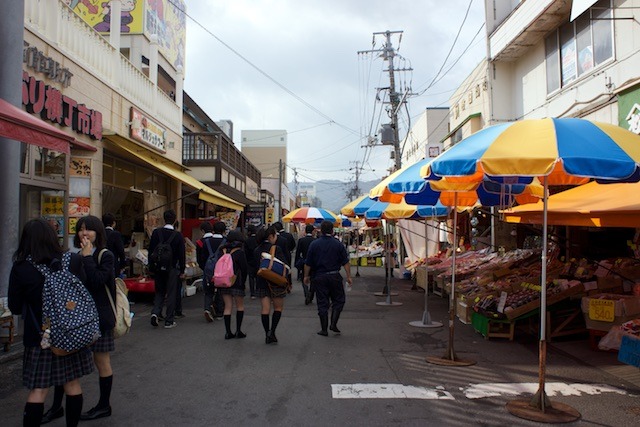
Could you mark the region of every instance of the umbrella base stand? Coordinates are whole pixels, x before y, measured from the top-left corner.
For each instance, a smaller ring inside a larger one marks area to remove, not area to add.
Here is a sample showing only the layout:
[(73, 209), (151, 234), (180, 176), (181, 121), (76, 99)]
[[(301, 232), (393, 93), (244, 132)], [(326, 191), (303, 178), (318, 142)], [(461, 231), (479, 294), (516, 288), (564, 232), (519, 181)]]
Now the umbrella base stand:
[(425, 359), (427, 363), (443, 366), (457, 367), (470, 366), (475, 365), (476, 361), (464, 359), (460, 359), (458, 358), (452, 359), (446, 356), (438, 357), (430, 356)]
[(391, 297), (392, 294), (386, 294), (387, 299), (383, 302), (377, 302), (376, 305), (383, 306), (400, 306), (404, 304), (400, 302), (392, 302)]
[(381, 292), (375, 292), (374, 295), (377, 296), (387, 297), (390, 293), (391, 296), (397, 296), (400, 294), (397, 292), (390, 292), (388, 285), (385, 285), (385, 286)]
[(409, 322), (410, 326), (426, 328), (429, 328), (442, 327), (444, 323), (432, 321), (429, 312), (425, 310), (423, 313), (422, 320), (418, 321), (413, 321)]
[(532, 421), (547, 423), (569, 423), (577, 420), (582, 416), (579, 412), (570, 406), (559, 402), (550, 402), (543, 410), (533, 405), (530, 400), (520, 399), (508, 402), (506, 406), (507, 410), (513, 415), (520, 418)]

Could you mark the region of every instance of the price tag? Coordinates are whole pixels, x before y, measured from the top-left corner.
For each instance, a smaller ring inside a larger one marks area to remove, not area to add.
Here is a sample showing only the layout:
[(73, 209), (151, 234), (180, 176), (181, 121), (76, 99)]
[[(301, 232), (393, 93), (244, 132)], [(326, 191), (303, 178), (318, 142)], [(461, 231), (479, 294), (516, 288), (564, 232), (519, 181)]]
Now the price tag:
[(595, 299), (589, 299), (589, 318), (592, 320), (608, 322), (613, 322), (615, 317), (615, 301), (611, 300)]

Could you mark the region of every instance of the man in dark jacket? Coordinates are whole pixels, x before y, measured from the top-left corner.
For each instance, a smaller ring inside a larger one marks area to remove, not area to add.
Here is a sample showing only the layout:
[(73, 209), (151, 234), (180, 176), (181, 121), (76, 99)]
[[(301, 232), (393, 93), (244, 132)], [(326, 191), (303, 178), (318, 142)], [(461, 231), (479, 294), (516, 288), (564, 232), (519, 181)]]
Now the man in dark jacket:
[[(284, 261), (289, 267), (293, 267), (291, 261), (291, 254), (296, 246), (296, 242), (294, 237), (289, 233), (284, 231), (284, 228), (282, 223), (278, 221), (273, 224), (277, 234), (276, 246), (280, 247), (285, 254)], [(288, 278), (290, 283), (292, 282), (291, 273), (291, 268), (289, 271)]]
[[(304, 269), (304, 264), (309, 246), (314, 239), (313, 235), (314, 225), (308, 224), (305, 228), (305, 236), (298, 240), (295, 256), (295, 266), (298, 271), (298, 280), (302, 282)], [(309, 304), (313, 301), (314, 293), (310, 286), (304, 283), (302, 283), (305, 299), (305, 305)]]
[(162, 311), (162, 307), (166, 297), (166, 310), (165, 323), (164, 327), (168, 329), (173, 328), (178, 325), (174, 322), (177, 297), (178, 280), (184, 277), (185, 266), (186, 262), (184, 238), (181, 233), (175, 230), (174, 224), (176, 224), (177, 216), (174, 210), (166, 210), (163, 215), (165, 225), (154, 230), (151, 237), (148, 252), (151, 256), (158, 245), (162, 243), (166, 243), (170, 245), (172, 252), (171, 266), (165, 271), (160, 271), (154, 272), (155, 290), (154, 305), (151, 316), (151, 323), (153, 327), (158, 327), (158, 318)]
[(345, 294), (342, 277), (340, 273), (341, 267), (345, 270), (347, 283), (351, 286), (352, 282), (349, 259), (346, 249), (342, 243), (333, 237), (333, 224), (329, 221), (322, 221), (321, 226), (322, 236), (312, 242), (308, 250), (304, 270), (304, 283), (308, 284), (312, 283), (317, 295), (317, 306), (321, 324), (321, 329), (317, 335), (328, 336), (327, 327), (329, 326), (328, 311), (331, 306), (331, 323), (329, 329), (339, 335), (340, 331), (337, 326), (338, 320), (345, 303)]
[[(201, 224), (200, 229), (204, 233), (202, 238), (196, 241), (196, 252), (198, 264), (203, 271), (204, 314), (204, 316), (207, 322), (212, 322), (214, 318), (219, 320), (222, 319), (224, 306), (221, 296), (217, 293), (215, 288), (212, 283), (205, 283), (204, 272), (206, 263), (210, 255), (215, 254), (221, 244), (225, 239), (224, 234), (226, 230), (225, 222), (219, 221), (212, 226), (210, 222), (205, 222)], [(208, 251), (210, 246), (211, 252)]]
[(253, 300), (256, 294), (255, 289), (256, 284), (257, 266), (258, 262), (255, 258), (254, 250), (258, 247), (258, 243), (256, 239), (256, 233), (257, 231), (256, 226), (250, 224), (247, 228), (247, 232), (248, 236), (245, 242), (245, 254), (247, 259), (248, 267), (248, 275), (250, 291), (250, 295)]
[(115, 274), (118, 278), (126, 265), (126, 259), (124, 250), (124, 246), (121, 233), (115, 229), (116, 223), (114, 215), (110, 213), (105, 213), (102, 218), (102, 221), (105, 227), (106, 237), (106, 247), (115, 255)]

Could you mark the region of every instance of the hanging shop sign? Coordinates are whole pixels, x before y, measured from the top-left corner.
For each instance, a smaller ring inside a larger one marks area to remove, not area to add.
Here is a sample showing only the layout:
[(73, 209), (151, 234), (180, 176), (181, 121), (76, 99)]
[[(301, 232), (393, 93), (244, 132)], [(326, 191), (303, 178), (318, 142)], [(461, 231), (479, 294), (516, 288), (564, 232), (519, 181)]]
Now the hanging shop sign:
[(72, 128), (76, 132), (88, 136), (95, 140), (100, 140), (102, 136), (102, 113), (91, 109), (72, 98), (65, 95), (59, 90), (31, 76), (27, 72), (23, 72), (22, 87), (22, 102), (27, 112), (38, 114), (44, 120), (59, 124), (60, 126)]
[(131, 110), (130, 136), (132, 139), (147, 145), (163, 153), (166, 153), (166, 130), (155, 122), (136, 109), (132, 107)]

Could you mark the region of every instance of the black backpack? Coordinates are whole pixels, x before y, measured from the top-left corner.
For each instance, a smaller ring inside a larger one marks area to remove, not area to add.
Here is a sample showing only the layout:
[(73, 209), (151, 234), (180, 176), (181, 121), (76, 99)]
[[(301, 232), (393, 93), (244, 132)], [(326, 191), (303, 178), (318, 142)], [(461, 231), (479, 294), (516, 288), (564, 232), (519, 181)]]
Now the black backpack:
[(69, 270), (71, 254), (67, 252), (62, 255), (61, 265), (54, 268), (41, 264), (35, 264), (29, 256), (29, 260), (44, 277), (44, 282), (42, 294), (43, 305), (42, 310), (43, 330), (49, 331), (50, 344), (52, 352), (60, 357), (77, 351), (95, 342), (100, 336), (99, 317), (95, 302), (82, 281)]
[(160, 239), (159, 243), (149, 257), (148, 268), (153, 273), (165, 272), (174, 267), (173, 262), (173, 252), (170, 244), (177, 233), (173, 232), (167, 241), (163, 243), (162, 236), (162, 232), (158, 230), (159, 239)]

